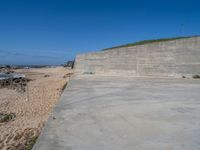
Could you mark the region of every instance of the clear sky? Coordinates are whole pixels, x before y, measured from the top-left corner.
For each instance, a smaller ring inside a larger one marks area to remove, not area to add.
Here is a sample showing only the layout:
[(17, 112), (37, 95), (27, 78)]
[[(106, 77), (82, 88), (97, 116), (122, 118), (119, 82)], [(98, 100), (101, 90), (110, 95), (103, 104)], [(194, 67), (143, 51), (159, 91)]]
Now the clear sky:
[(192, 35), (200, 35), (200, 0), (0, 0), (0, 64), (60, 64), (66, 61), (74, 58), (76, 54), (99, 50), (109, 47), (115, 46), (141, 40)]

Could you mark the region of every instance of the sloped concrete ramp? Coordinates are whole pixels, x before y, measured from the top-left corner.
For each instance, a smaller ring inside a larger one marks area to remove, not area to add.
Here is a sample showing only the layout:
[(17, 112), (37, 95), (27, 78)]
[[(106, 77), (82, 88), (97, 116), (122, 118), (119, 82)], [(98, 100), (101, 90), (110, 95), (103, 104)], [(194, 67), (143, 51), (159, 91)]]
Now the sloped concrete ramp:
[(101, 77), (93, 75), (85, 75), (72, 78), (69, 85), (66, 89), (45, 126), (37, 142), (33, 149), (36, 150), (200, 150), (200, 80), (188, 79), (168, 79), (117, 77)]

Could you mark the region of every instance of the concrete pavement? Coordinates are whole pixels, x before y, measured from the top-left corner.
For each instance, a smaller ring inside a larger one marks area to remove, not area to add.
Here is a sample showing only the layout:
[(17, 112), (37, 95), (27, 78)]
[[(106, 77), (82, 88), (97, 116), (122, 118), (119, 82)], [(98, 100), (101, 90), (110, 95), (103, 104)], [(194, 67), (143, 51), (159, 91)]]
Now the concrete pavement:
[(196, 150), (200, 149), (200, 80), (190, 79), (167, 79), (120, 77), (111, 77), (90, 75), (86, 75), (72, 78), (58, 103), (54, 109), (37, 142), (33, 149), (36, 150)]

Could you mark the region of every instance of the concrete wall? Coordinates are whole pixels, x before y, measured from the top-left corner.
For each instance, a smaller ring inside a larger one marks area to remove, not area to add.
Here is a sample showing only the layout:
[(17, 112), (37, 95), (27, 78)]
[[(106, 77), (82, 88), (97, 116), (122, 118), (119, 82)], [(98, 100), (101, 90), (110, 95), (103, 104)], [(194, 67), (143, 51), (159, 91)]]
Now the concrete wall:
[(76, 59), (75, 66), (75, 72), (78, 74), (86, 74), (90, 73), (106, 75), (144, 76), (175, 76), (179, 77), (183, 76), (191, 76), (196, 74), (200, 74), (200, 37), (191, 37), (193, 38), (182, 39), (164, 42), (160, 42), (142, 45), (128, 47), (122, 48), (118, 48), (110, 50), (91, 53), (88, 54), (78, 55)]

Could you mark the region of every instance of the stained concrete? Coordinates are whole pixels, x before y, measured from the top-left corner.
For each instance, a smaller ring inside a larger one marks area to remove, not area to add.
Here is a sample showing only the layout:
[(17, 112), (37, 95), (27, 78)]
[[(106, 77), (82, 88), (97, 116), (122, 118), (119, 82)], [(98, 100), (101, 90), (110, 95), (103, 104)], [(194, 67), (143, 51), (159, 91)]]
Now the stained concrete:
[(116, 77), (101, 77), (93, 75), (86, 75), (72, 78), (67, 88), (64, 92), (61, 98), (45, 126), (36, 144), (33, 149), (36, 150), (196, 150), (200, 149), (200, 80), (188, 79), (146, 78)]
[(200, 74), (200, 37), (191, 37), (193, 38), (188, 38), (169, 41), (151, 43), (149, 44), (140, 45), (113, 49), (105, 51), (94, 52), (86, 54), (78, 55), (76, 59), (75, 70), (76, 74), (86, 74), (91, 73), (99, 75), (124, 76), (149, 76), (176, 77), (180, 77), (185, 76), (190, 77), (196, 74)]

